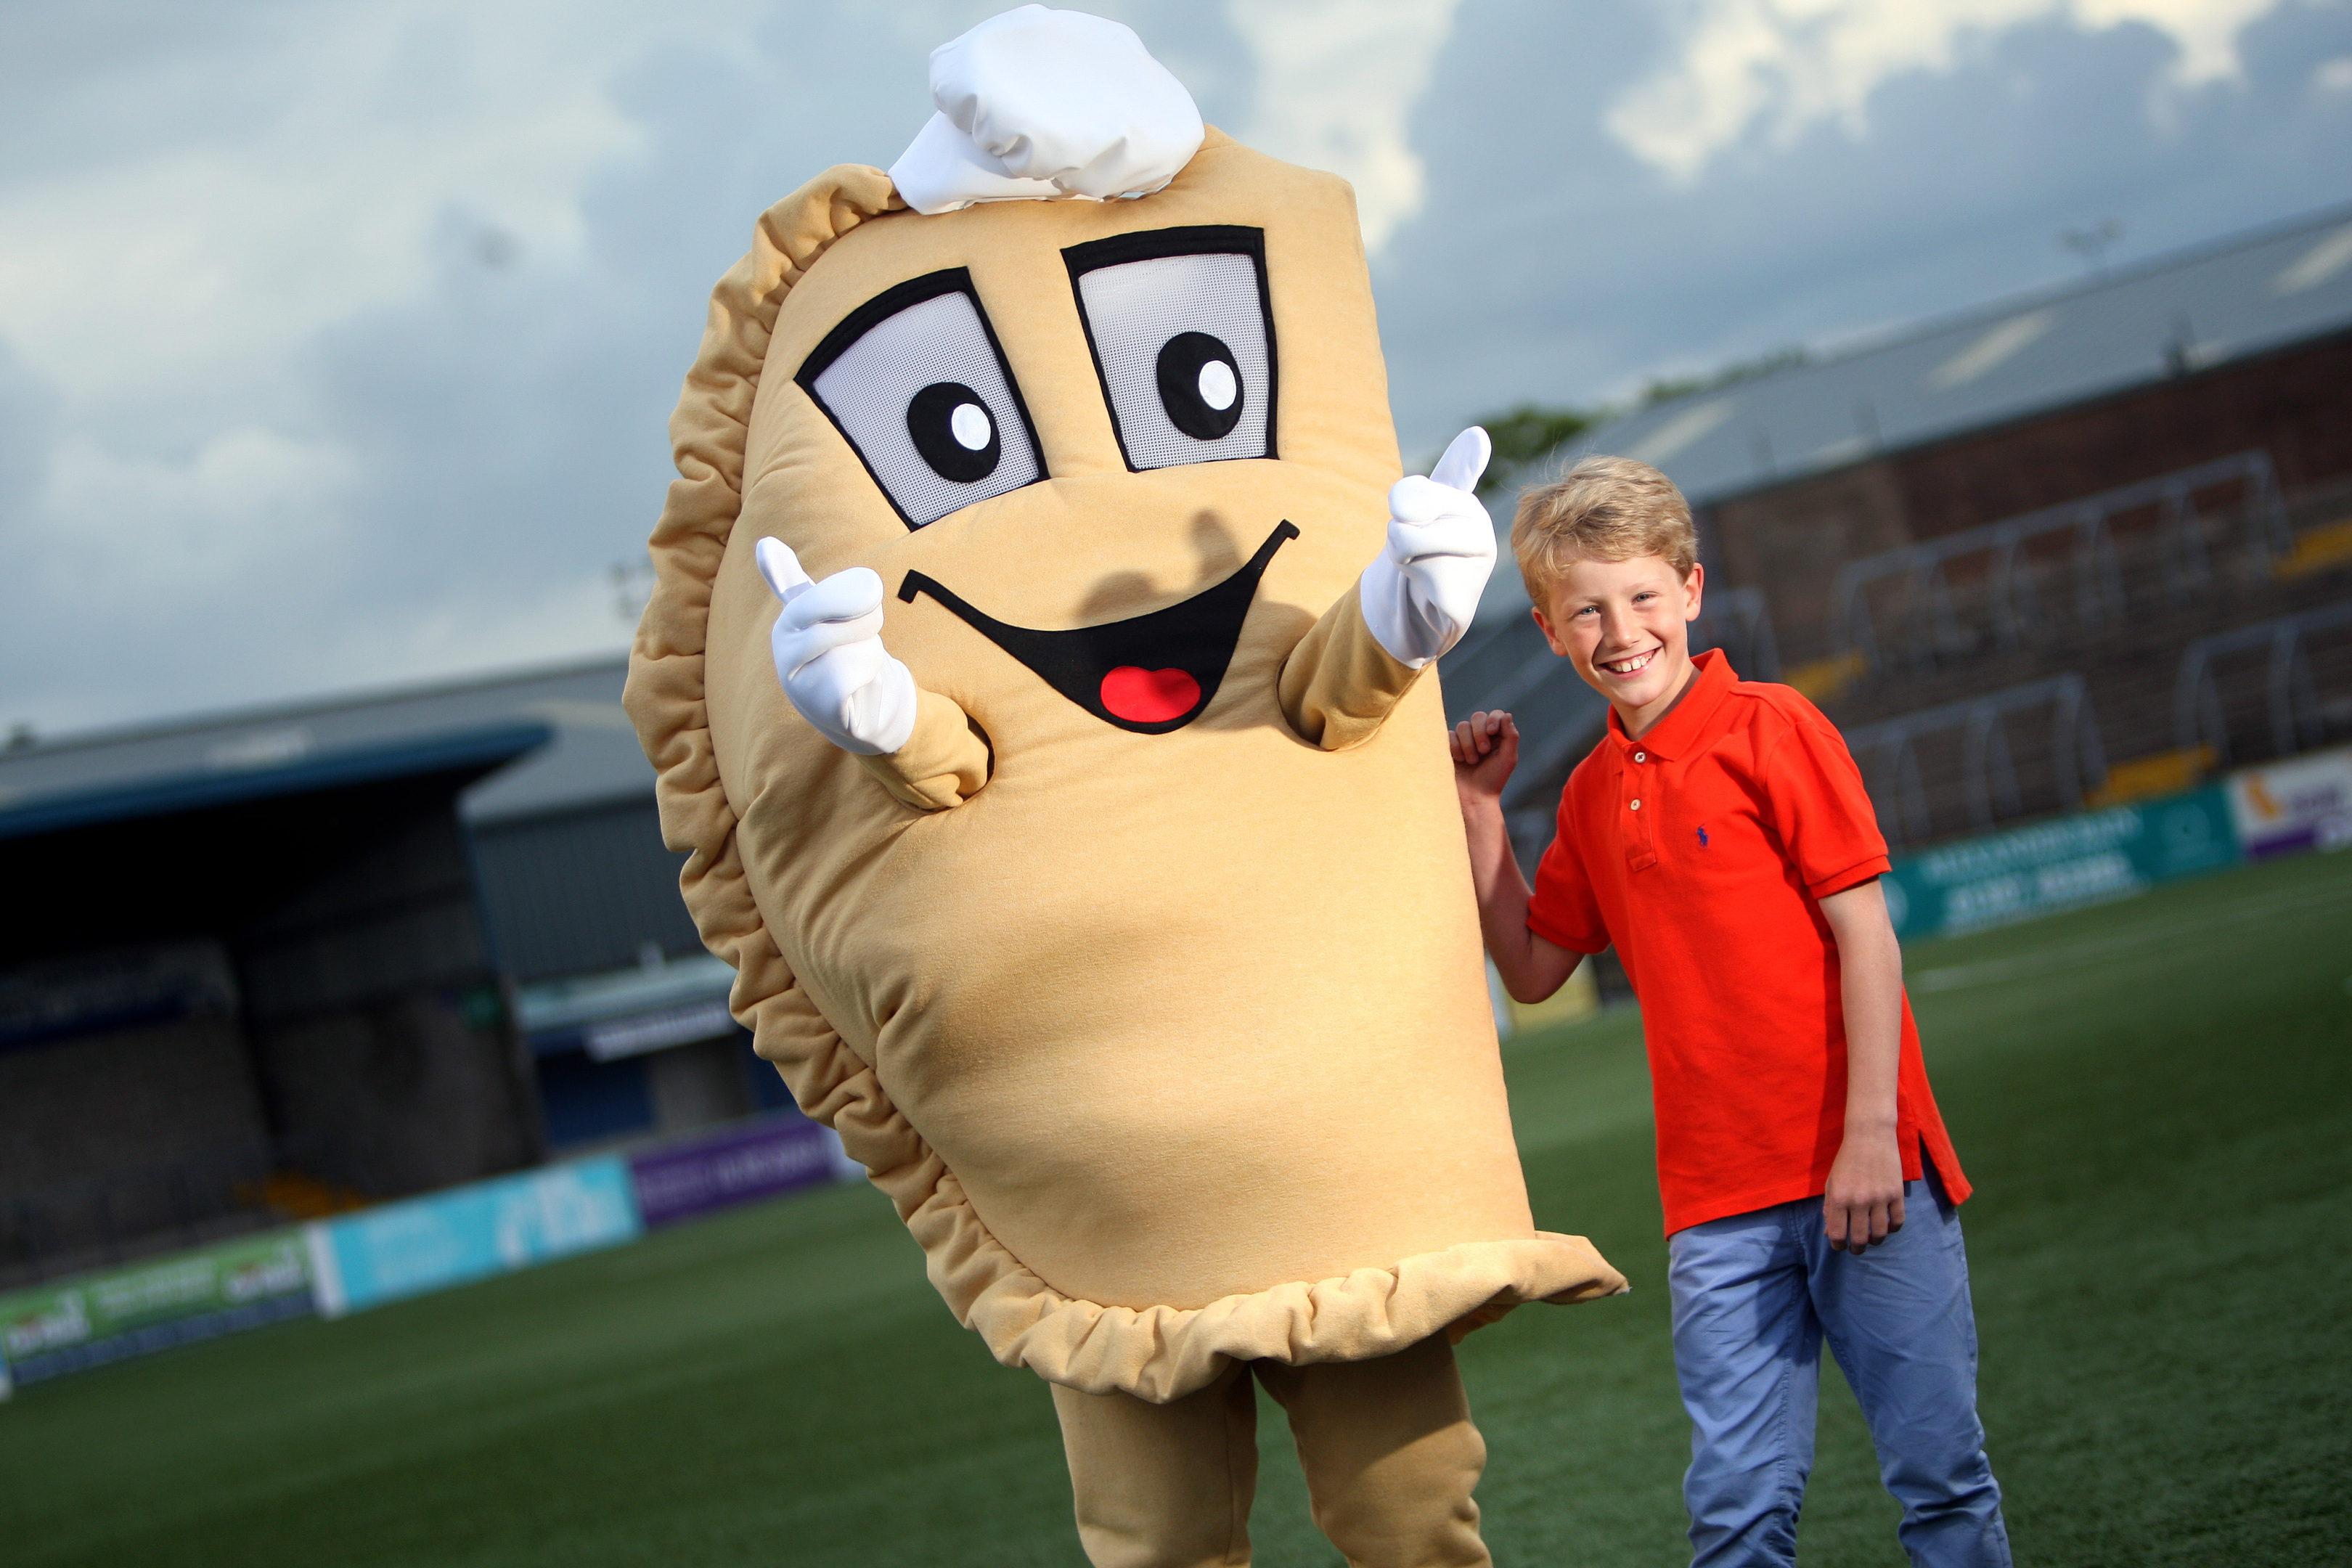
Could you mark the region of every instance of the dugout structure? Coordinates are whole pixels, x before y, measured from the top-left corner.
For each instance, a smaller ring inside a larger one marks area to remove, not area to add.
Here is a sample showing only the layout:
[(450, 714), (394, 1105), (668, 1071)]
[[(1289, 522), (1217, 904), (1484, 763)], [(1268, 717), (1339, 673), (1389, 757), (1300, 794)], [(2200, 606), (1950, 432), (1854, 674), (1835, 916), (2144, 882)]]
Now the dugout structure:
[(704, 953), (676, 892), (678, 858), (662, 848), (649, 770), (619, 705), (623, 661), (611, 658), (561, 668), (151, 726), (0, 750), (0, 1288), (514, 1170), (547, 1158), (733, 1119), (780, 1102), (783, 1091), (725, 1011), (725, 968)]

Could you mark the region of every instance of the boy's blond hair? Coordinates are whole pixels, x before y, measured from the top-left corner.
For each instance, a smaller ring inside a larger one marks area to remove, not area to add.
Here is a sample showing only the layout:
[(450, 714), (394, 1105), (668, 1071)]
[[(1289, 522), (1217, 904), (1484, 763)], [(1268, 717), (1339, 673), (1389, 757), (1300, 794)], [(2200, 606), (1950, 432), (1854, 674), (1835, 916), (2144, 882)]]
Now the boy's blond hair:
[(1638, 556), (1662, 556), (1685, 577), (1696, 563), (1696, 536), (1688, 505), (1674, 483), (1651, 465), (1622, 457), (1591, 456), (1580, 459), (1559, 479), (1527, 489), (1520, 498), (1511, 534), (1512, 550), (1529, 593), (1538, 603), (1571, 562), (1581, 559), (1616, 562)]

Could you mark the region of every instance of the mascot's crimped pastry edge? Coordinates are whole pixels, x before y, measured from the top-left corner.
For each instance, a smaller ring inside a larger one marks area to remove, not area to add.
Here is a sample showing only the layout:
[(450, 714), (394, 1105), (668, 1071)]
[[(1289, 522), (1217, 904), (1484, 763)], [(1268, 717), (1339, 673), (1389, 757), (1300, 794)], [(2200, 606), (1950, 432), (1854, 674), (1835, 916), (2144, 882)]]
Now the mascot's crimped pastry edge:
[[(1531, 1300), (1581, 1300), (1624, 1286), (1583, 1238), (1534, 1230), (1509, 1124), (1437, 688), (1370, 634), (1358, 578), (1383, 550), (1398, 459), (1353, 196), (1342, 180), (1276, 163), (1211, 130), (1165, 187), (1133, 200), (992, 200), (925, 216), (876, 168), (835, 167), (761, 216), (750, 254), (723, 279), (672, 427), (680, 473), (651, 543), (658, 582), (634, 647), (626, 700), (656, 768), (666, 838), (689, 856), (681, 886), (707, 943), (740, 971), (730, 1005), (810, 1115), (835, 1127), (922, 1245), (935, 1288), (999, 1359), (1075, 1389), (1167, 1401), (1206, 1386), (1232, 1359), (1301, 1363), (1376, 1358)], [(877, 574), (883, 604), (849, 606), (909, 674), (904, 711), (865, 716), (877, 755), (853, 755), (794, 710), (770, 655), (779, 612), (754, 547), (779, 540), (824, 594)]]

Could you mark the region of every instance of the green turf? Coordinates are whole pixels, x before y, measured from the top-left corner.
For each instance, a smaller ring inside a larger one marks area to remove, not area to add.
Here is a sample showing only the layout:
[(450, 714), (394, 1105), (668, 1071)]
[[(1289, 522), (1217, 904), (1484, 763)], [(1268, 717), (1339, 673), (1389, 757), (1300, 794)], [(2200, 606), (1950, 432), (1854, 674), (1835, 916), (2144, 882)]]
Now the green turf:
[[(27, 1389), (0, 1411), (0, 1552), (11, 1564), (1079, 1564), (1049, 1398), (1033, 1376), (998, 1368), (929, 1294), (916, 1249), (871, 1191), (849, 1187), (754, 1208), (604, 1254), (333, 1323), (306, 1321)], [(2240, 870), (2080, 914), (1910, 950), (1911, 980), (1940, 1098), (1980, 1195), (1966, 1208), (1983, 1348), (1983, 1406), (2021, 1561), (2038, 1564), (2307, 1563), (2345, 1560), (2352, 1519), (2352, 1272), (2344, 1208), (2352, 1186), (2352, 854)], [(1462, 1359), (1493, 1459), (1480, 1495), (1500, 1563), (1673, 1564), (1681, 1553), (1678, 1482), (1687, 1441), (1672, 1380), (1639, 1024), (1618, 1013), (1506, 1050), (1538, 1223), (1588, 1233), (1636, 1282), (1633, 1297), (1570, 1310), (1528, 1309), (1465, 1342)], [(1832, 1373), (1802, 1541), (1809, 1563), (1901, 1563), (1860, 1420)], [(1322, 1568), (1338, 1559), (1311, 1530), (1277, 1412), (1266, 1411), (1258, 1561)]]

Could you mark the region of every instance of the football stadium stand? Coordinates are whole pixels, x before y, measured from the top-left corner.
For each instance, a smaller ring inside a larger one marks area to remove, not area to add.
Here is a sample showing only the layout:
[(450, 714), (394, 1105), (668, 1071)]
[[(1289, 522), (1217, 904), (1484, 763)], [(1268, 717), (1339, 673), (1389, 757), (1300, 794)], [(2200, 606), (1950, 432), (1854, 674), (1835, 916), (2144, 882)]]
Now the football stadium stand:
[[(2337, 209), (2068, 287), (2010, 300), (1842, 353), (1648, 405), (1588, 431), (1530, 471), (1545, 478), (1588, 453), (1622, 453), (1661, 466), (1692, 500), (1710, 579), (1696, 643), (1724, 646), (1741, 674), (1796, 685), (1848, 733), (1892, 839), (1912, 847), (2039, 815), (2179, 791), (2227, 766), (2290, 756), (2352, 736), (2352, 209)], [(1444, 661), (1448, 713), (1515, 709), (1532, 743), (1505, 802), (1517, 849), (1530, 864), (1548, 841), (1559, 787), (1599, 734), (1603, 705), (1542, 645), (1516, 572), (1498, 569), (1471, 636)]]

